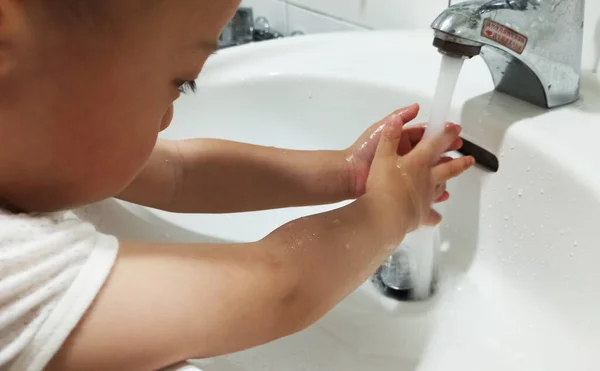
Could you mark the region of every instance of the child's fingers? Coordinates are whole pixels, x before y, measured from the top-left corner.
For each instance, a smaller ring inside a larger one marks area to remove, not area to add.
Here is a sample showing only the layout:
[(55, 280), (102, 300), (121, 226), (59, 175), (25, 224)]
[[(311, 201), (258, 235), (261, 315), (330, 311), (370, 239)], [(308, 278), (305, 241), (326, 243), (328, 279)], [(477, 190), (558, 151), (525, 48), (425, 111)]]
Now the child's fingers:
[(392, 156), (396, 157), (399, 144), (401, 140), (404, 122), (401, 117), (401, 113), (395, 116), (391, 116), (384, 128), (379, 141), (375, 156), (377, 158), (383, 158)]
[(458, 176), (468, 169), (473, 166), (475, 162), (474, 158), (470, 156), (466, 156), (449, 161), (436, 166), (432, 171), (433, 179), (435, 183), (443, 183), (449, 180)]
[(416, 126), (406, 127), (406, 125), (403, 129), (402, 137), (399, 145), (397, 154), (400, 156), (403, 156), (410, 152), (419, 143), (422, 138), (424, 134), (425, 128), (422, 126)]
[[(451, 145), (447, 148), (445, 152), (454, 151), (459, 149), (463, 146), (463, 142), (462, 138), (458, 137), (457, 137)], [(460, 126), (456, 124), (451, 122), (447, 122), (446, 125), (446, 127), (456, 126)]]
[(439, 161), (438, 161), (436, 165), (439, 165), (447, 163), (453, 160), (453, 158), (448, 156), (445, 156), (441, 157)]
[(428, 214), (424, 219), (423, 224), (427, 226), (435, 226), (439, 224), (442, 220), (442, 216), (436, 211), (434, 209), (430, 209)]
[(446, 190), (439, 198), (435, 200), (435, 203), (441, 203), (449, 200), (450, 199), (450, 195)]
[(426, 141), (423, 141), (420, 147), (420, 151), (424, 151), (426, 156), (428, 156), (429, 160), (435, 163), (443, 153), (447, 152), (448, 150), (459, 137), (458, 136), (461, 131), (461, 127), (457, 125), (447, 125), (442, 134), (436, 136)]
[(448, 151), (455, 151), (461, 149), (463, 145), (463, 139), (459, 137), (455, 139), (455, 140), (450, 146), (447, 150)]
[(400, 118), (403, 122), (404, 124), (408, 123), (416, 118), (419, 112), (420, 108), (418, 104), (414, 104), (409, 106), (399, 109), (392, 113), (389, 117), (396, 117)]
[(434, 194), (432, 198), (432, 201), (436, 200), (442, 196), (446, 191), (446, 183), (442, 183), (438, 185), (437, 185), (435, 189)]
[(415, 147), (421, 140), (424, 134), (426, 128), (425, 125), (414, 125), (416, 126), (405, 127), (404, 130), (404, 134), (406, 134), (406, 139), (412, 147)]

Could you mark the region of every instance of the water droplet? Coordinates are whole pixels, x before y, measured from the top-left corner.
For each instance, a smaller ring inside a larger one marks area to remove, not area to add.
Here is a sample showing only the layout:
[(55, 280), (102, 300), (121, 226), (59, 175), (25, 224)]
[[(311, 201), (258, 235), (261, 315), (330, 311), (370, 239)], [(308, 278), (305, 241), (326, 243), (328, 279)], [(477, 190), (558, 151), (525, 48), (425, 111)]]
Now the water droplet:
[(519, 189), (518, 192), (518, 196), (521, 197), (523, 196), (523, 189)]
[(542, 189), (540, 189), (540, 193), (543, 194), (545, 193), (545, 191), (542, 187)]
[(572, 252), (571, 251), (569, 255), (570, 257), (571, 258), (572, 258), (576, 255)]
[(345, 247), (348, 251), (351, 247), (351, 245), (350, 244), (346, 244)]
[(578, 247), (579, 244), (578, 241), (574, 241), (574, 242), (573, 246), (576, 247)]
[(512, 189), (512, 185), (510, 184), (506, 187), (510, 190)]
[(517, 147), (515, 146), (514, 144), (510, 146), (510, 149), (513, 150)]
[(531, 170), (530, 166), (529, 168), (528, 166), (526, 169), (527, 172), (530, 172)]
[(509, 216), (505, 216), (504, 219), (506, 221), (510, 220), (509, 219)]
[(504, 157), (504, 152), (501, 152), (500, 155), (500, 157)]
[(564, 229), (563, 231), (562, 229), (560, 232), (560, 235), (564, 235), (565, 233)]

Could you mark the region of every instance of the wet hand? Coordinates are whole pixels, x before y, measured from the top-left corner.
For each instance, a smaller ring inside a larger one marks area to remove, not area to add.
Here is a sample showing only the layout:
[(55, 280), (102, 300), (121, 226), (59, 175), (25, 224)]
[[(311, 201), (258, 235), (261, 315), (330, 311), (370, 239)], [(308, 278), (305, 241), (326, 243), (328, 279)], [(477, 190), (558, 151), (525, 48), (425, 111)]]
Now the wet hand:
[(407, 143), (411, 141), (400, 112), (388, 118), (380, 135), (380, 139), (374, 155), (366, 186), (366, 192), (364, 198), (374, 206), (381, 220), (386, 221), (390, 229), (397, 229), (400, 221), (405, 221), (404, 232), (409, 232), (423, 225), (436, 225), (441, 221), (441, 217), (432, 207), (433, 203), (445, 194), (445, 185), (447, 181), (460, 175), (474, 164), (475, 160), (471, 156), (455, 159), (440, 156), (459, 141), (460, 126), (448, 125), (442, 134), (431, 139), (420, 141), (415, 145), (411, 144), (407, 152)]
[[(419, 112), (419, 105), (413, 105), (398, 110), (387, 117), (368, 128), (346, 152), (347, 165), (349, 166), (349, 179), (354, 198), (358, 198), (365, 193), (367, 180), (369, 173), (381, 135), (386, 125), (394, 125), (399, 123), (403, 126), (416, 118)], [(422, 124), (402, 128), (402, 135), (397, 148), (397, 154), (403, 156), (409, 153), (422, 139), (426, 126)], [(444, 152), (456, 150), (462, 147), (463, 142), (460, 138), (456, 138)], [(444, 190), (437, 201), (440, 202), (447, 200), (449, 196), (445, 191), (445, 183), (439, 187)]]

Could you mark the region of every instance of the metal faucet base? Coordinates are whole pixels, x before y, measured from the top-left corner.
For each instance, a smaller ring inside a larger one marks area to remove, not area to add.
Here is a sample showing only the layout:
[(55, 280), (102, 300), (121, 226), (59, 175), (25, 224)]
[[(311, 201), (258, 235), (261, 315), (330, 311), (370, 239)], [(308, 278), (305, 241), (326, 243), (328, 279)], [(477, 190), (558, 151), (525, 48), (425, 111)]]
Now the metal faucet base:
[(446, 54), (463, 56), (468, 58), (477, 54), (477, 47), (481, 50), (481, 55), (487, 64), (498, 91), (543, 108), (553, 108), (576, 102), (579, 98), (585, 0), (471, 0), (450, 6), (433, 22), (432, 27), (435, 32), (435, 45), (439, 51)]
[[(419, 301), (415, 297), (413, 290), (413, 286), (410, 269), (410, 259), (406, 250), (401, 249), (392, 255), (376, 272), (372, 277), (371, 281), (376, 288), (386, 297), (400, 301)], [(438, 270), (436, 265), (430, 290), (430, 297), (436, 293), (438, 284)]]

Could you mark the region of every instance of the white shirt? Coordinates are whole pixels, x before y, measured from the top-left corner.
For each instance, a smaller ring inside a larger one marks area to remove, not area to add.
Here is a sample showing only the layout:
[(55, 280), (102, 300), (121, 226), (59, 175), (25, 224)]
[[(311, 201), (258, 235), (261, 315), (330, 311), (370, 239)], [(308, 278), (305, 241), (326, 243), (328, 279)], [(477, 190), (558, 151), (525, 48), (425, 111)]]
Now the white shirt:
[(0, 209), (0, 371), (41, 371), (55, 354), (86, 311), (100, 290), (110, 272), (118, 250), (117, 238), (99, 233), (93, 225), (80, 219), (71, 212), (44, 214), (13, 214)]

